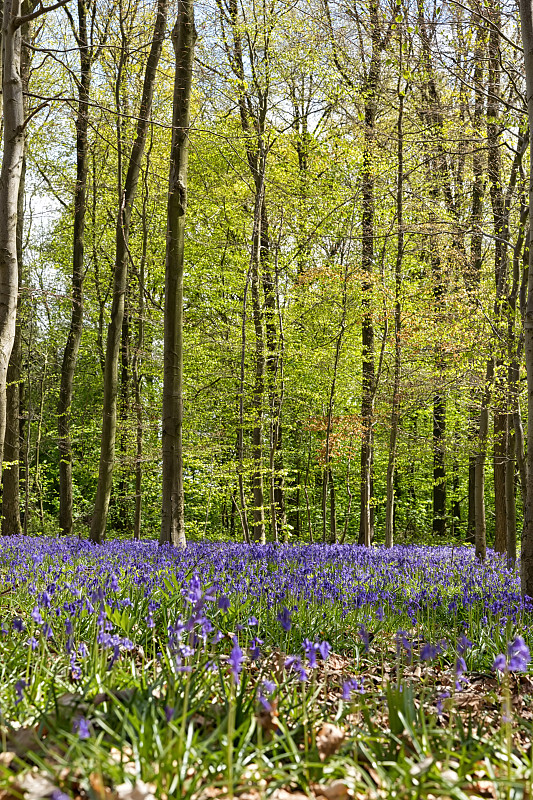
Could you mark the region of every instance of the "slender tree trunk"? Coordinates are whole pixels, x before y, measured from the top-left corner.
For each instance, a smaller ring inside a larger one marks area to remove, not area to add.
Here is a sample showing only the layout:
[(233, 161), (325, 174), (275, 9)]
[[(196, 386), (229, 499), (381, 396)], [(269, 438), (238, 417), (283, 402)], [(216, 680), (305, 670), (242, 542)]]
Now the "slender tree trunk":
[[(491, 21), (488, 44), (487, 140), (487, 167), (494, 228), (494, 275), (496, 292), (495, 313), (495, 325), (501, 328), (504, 297), (507, 280), (507, 242), (508, 234), (505, 218), (505, 203), (502, 182), (500, 127), (499, 112), (501, 87), (500, 66), (500, 34), (501, 16), (499, 8), (499, 0), (491, 0), (488, 10), (489, 17)], [(494, 475), (495, 551), (505, 552), (507, 544), (506, 482), (507, 448), (507, 419), (505, 378), (507, 373), (503, 360), (502, 346), (496, 341), (493, 403), (494, 401), (494, 435), (493, 458)]]
[[(531, 166), (533, 162), (533, 0), (520, 0), (521, 31), (524, 50), (530, 145), (529, 208), (529, 263), (527, 293), (527, 299), (524, 318), (525, 357), (527, 376), (528, 408), (528, 419), (533, 421), (533, 246), (531, 246), (531, 237), (533, 230), (533, 170)], [(521, 553), (521, 586), (523, 595), (533, 597), (533, 425), (528, 425), (527, 441), (526, 500), (524, 511), (524, 523)]]
[[(507, 540), (506, 544), (507, 554), (507, 563), (510, 568), (514, 567), (516, 560), (516, 514), (515, 491), (515, 471), (516, 437), (515, 433), (511, 429), (508, 439), (508, 459), (505, 479), (507, 518)], [(511, 417), (508, 422), (511, 423)]]
[(247, 544), (250, 544), (250, 535), (248, 521), (248, 515), (246, 499), (246, 495), (244, 487), (244, 391), (246, 352), (246, 334), (247, 300), (252, 266), (251, 262), (247, 273), (243, 296), (241, 331), (240, 376), (238, 398), (238, 415), (237, 442), (237, 467), (239, 496), (241, 505), (240, 516), (244, 539)]
[(92, 542), (101, 542), (104, 537), (112, 486), (115, 455), (118, 379), (118, 366), (128, 272), (128, 249), (131, 215), (136, 193), (149, 124), (149, 120), (159, 61), (165, 34), (169, 0), (158, 0), (154, 33), (146, 67), (135, 141), (132, 148), (124, 188), (121, 194), (116, 227), (116, 248), (112, 308), (107, 337), (104, 376), (104, 396), (99, 475), (90, 535)]
[[(21, 314), (22, 304), (21, 286), (22, 282), (22, 244), (24, 224), (24, 200), (26, 161), (24, 156), (19, 188), (17, 222), (17, 253), (19, 268), (18, 282), (17, 317), (14, 342), (7, 374), (6, 407), (6, 425), (4, 449), (4, 459), (9, 466), (2, 471), (2, 535), (17, 535), (22, 533), (20, 506), (20, 405), (22, 370), (22, 328), (23, 322)], [(26, 87), (29, 76), (30, 59), (22, 57), (23, 68), (26, 61), (28, 68), (23, 75), (23, 82)], [(29, 32), (23, 29), (23, 36), (27, 36)]]
[[(389, 445), (389, 454), (386, 481), (386, 512), (385, 547), (392, 547), (394, 542), (394, 530), (395, 500), (394, 493), (397, 443), (400, 414), (401, 349), (401, 302), (404, 237), (403, 226), (403, 116), (405, 91), (401, 91), (401, 76), (398, 83), (398, 96), (399, 106), (397, 126), (398, 144), (398, 165), (396, 205), (397, 209), (397, 248), (395, 270), (394, 336), (395, 350), (391, 426)], [(400, 61), (400, 76), (403, 69)], [(400, 38), (400, 53), (402, 43)]]
[(373, 537), (372, 488), (373, 438), (373, 421), (375, 388), (374, 333), (372, 304), (373, 284), (372, 279), (374, 256), (374, 158), (375, 130), (377, 107), (377, 92), (380, 74), (381, 56), (381, 35), (377, 2), (372, 0), (370, 8), (372, 51), (368, 72), (363, 87), (365, 101), (364, 122), (364, 142), (362, 172), (362, 269), (364, 277), (362, 284), (362, 386), (361, 415), (363, 431), (361, 447), (360, 508), (360, 526), (359, 543), (370, 547)]
[(89, 106), (92, 54), (88, 41), (86, 0), (78, 0), (78, 30), (77, 35), (80, 59), (80, 75), (78, 83), (78, 108), (76, 122), (76, 180), (74, 195), (73, 269), (72, 274), (72, 302), (70, 328), (62, 360), (58, 408), (59, 462), (59, 526), (61, 534), (68, 535), (72, 534), (73, 510), (72, 464), (72, 447), (70, 437), (70, 419), (74, 377), (83, 327), (83, 296), (85, 220), (87, 201)]
[[(2, 474), (2, 535), (18, 534), (22, 533), (20, 501), (20, 467), (21, 423), (20, 419), (22, 368), (22, 333), (23, 321), (21, 313), (23, 307), (21, 290), (22, 282), (25, 186), (26, 166), (26, 140), (24, 140), (23, 157), (17, 203), (17, 232), (18, 290), (16, 326), (13, 347), (8, 367), (6, 397), (7, 404), (6, 413), (6, 426), (4, 448), (4, 460), (10, 465)], [(21, 56), (21, 79), (23, 90), (24, 115), (28, 112), (24, 95), (28, 91), (32, 54), (30, 48), (23, 48)], [(29, 41), (31, 34), (31, 23), (26, 23), (22, 28), (22, 39)], [(0, 58), (0, 76), (1, 74), (1, 56)]]
[[(482, 265), (483, 219), (483, 201), (485, 190), (484, 174), (485, 160), (481, 140), (475, 141), (472, 156), (472, 169), (473, 177), (471, 219), (470, 273), (467, 277), (467, 287), (469, 292), (474, 294), (479, 286)], [(474, 52), (474, 127), (480, 138), (484, 121), (484, 102), (485, 94), (483, 82), (484, 73), (485, 33), (477, 18), (478, 27)], [(474, 543), (476, 526), (475, 517), (475, 498), (476, 454), (472, 453), (469, 458), (467, 540)], [(475, 442), (478, 432), (478, 409), (476, 403), (475, 391), (473, 391), (469, 413), (469, 428), (471, 440)]]
[(22, 35), (19, 19), (21, 11), (21, 0), (4, 0), (2, 25), (3, 69), (2, 81), (4, 138), (2, 163), (0, 174), (0, 480), (2, 469), (7, 410), (7, 371), (15, 338), (18, 289), (17, 227), (19, 190), (24, 154), (24, 110), (21, 62)]
[(145, 323), (144, 316), (145, 269), (147, 257), (148, 235), (147, 207), (149, 190), (148, 185), (148, 172), (150, 161), (150, 145), (144, 177), (144, 188), (142, 214), (142, 252), (138, 275), (137, 333), (135, 348), (132, 360), (132, 381), (134, 386), (135, 400), (136, 426), (135, 486), (135, 502), (133, 535), (135, 540), (139, 540), (141, 536), (142, 514), (142, 482), (143, 472), (142, 468), (143, 446), (143, 414), (141, 385), (142, 379), (140, 371), (143, 358), (144, 338), (144, 327)]
[[(252, 244), (252, 259), (251, 288), (252, 306), (255, 335), (255, 372), (253, 398), (254, 418), (252, 433), (252, 455), (254, 466), (253, 476), (254, 518), (254, 528), (253, 537), (254, 541), (264, 543), (265, 539), (264, 493), (263, 480), (262, 446), (263, 426), (263, 405), (265, 362), (265, 346), (263, 332), (263, 324), (259, 293), (260, 251), (260, 234), (261, 222), (254, 233), (255, 240)], [(262, 189), (259, 202), (262, 202)]]
[(189, 141), (190, 108), (195, 37), (193, 0), (180, 0), (177, 17), (172, 33), (172, 39), (175, 55), (175, 69), (173, 103), (173, 123), (167, 215), (167, 240), (165, 286), (164, 372), (162, 433), (163, 462), (162, 517), (160, 543), (169, 543), (183, 548), (186, 544), (184, 511), (183, 460), (182, 432), (183, 428), (183, 291), (185, 228), (187, 201), (187, 176)]
[(485, 499), (484, 491), (485, 487), (485, 467), (487, 440), (489, 421), (489, 407), (494, 368), (494, 360), (490, 358), (487, 364), (485, 380), (480, 407), (478, 440), (476, 450), (475, 479), (475, 551), (478, 559), (484, 562), (486, 555), (486, 532)]

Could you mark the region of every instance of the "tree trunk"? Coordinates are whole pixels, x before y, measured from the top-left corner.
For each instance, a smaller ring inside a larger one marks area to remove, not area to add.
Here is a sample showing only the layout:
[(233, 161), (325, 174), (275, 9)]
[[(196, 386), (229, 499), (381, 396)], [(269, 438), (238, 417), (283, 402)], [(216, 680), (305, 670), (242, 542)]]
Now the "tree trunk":
[(143, 472), (142, 467), (143, 445), (143, 415), (141, 381), (141, 366), (143, 358), (144, 338), (144, 315), (145, 269), (147, 257), (148, 237), (147, 207), (149, 190), (148, 185), (148, 172), (150, 164), (150, 146), (144, 177), (144, 188), (142, 212), (142, 251), (138, 275), (137, 333), (135, 348), (132, 359), (132, 381), (134, 388), (136, 423), (135, 487), (135, 500), (133, 534), (135, 540), (140, 540), (141, 536), (142, 510), (142, 482)]
[[(525, 357), (527, 376), (528, 408), (528, 419), (533, 421), (533, 246), (531, 246), (531, 238), (533, 230), (533, 170), (531, 166), (533, 162), (533, 0), (520, 0), (521, 31), (524, 50), (530, 145), (529, 208), (529, 260), (527, 300), (524, 319)], [(526, 501), (524, 511), (524, 523), (521, 554), (521, 586), (523, 595), (533, 597), (533, 425), (528, 425), (527, 440)]]
[[(515, 491), (515, 467), (516, 437), (515, 433), (511, 429), (508, 439), (508, 459), (505, 479), (507, 516), (507, 540), (506, 544), (507, 554), (507, 563), (509, 568), (514, 568), (516, 560), (516, 514)], [(511, 417), (508, 422), (511, 423)]]
[[(507, 282), (507, 242), (508, 236), (502, 180), (500, 128), (499, 113), (501, 87), (500, 66), (500, 32), (501, 16), (498, 4), (500, 0), (490, 0), (488, 12), (491, 23), (489, 32), (488, 49), (487, 137), (487, 168), (493, 217), (494, 235), (494, 276), (496, 292), (495, 311), (495, 326), (501, 329), (504, 296)], [(506, 480), (507, 451), (508, 447), (507, 440), (508, 435), (506, 402), (507, 394), (505, 383), (506, 370), (503, 363), (503, 348), (499, 342), (495, 341), (494, 403), (494, 440), (493, 457), (494, 475), (495, 551), (504, 553), (507, 545)]]
[[(22, 371), (21, 367), (22, 353), (22, 326), (23, 322), (21, 317), (22, 299), (20, 290), (22, 273), (22, 243), (24, 223), (24, 198), (26, 162), (24, 157), (19, 188), (17, 223), (17, 253), (19, 268), (18, 283), (17, 316), (14, 342), (7, 373), (6, 407), (6, 426), (4, 448), (4, 459), (9, 466), (4, 469), (2, 475), (2, 535), (17, 535), (22, 533), (20, 506), (20, 404)], [(29, 59), (23, 59), (23, 67), (26, 60), (28, 69), (22, 80), (26, 86), (29, 75)], [(27, 35), (25, 30), (22, 35)]]
[[(253, 396), (254, 422), (252, 433), (253, 487), (254, 509), (253, 507), (254, 520), (253, 537), (254, 541), (264, 543), (265, 535), (264, 495), (262, 453), (264, 376), (265, 370), (265, 347), (263, 333), (263, 324), (259, 293), (260, 249), (260, 240), (261, 220), (258, 227), (254, 225), (254, 239), (252, 246), (251, 292), (253, 317), (255, 336), (255, 372)], [(256, 206), (262, 204), (263, 198), (263, 187), (264, 173), (261, 174), (260, 188), (256, 187)]]
[(173, 103), (173, 128), (170, 163), (169, 190), (167, 210), (167, 240), (165, 282), (164, 355), (163, 413), (162, 420), (163, 472), (162, 479), (162, 521), (159, 544), (168, 543), (184, 548), (185, 542), (182, 432), (183, 426), (183, 290), (185, 229), (187, 198), (187, 178), (190, 108), (195, 37), (193, 0), (180, 0), (177, 19), (172, 32), (172, 39), (175, 55), (175, 69)]
[(4, 0), (2, 27), (3, 61), (3, 71), (2, 82), (4, 135), (2, 164), (0, 174), (0, 480), (2, 469), (7, 410), (7, 371), (15, 338), (18, 289), (17, 226), (18, 216), (18, 200), (24, 153), (24, 110), (21, 60), (22, 34), (20, 24), (21, 0)]
[(487, 363), (485, 380), (480, 407), (479, 430), (476, 452), (475, 477), (475, 551), (478, 559), (484, 562), (486, 555), (486, 524), (484, 491), (485, 479), (486, 442), (488, 433), (489, 417), (489, 407), (494, 368), (494, 363), (491, 358)]
[(363, 432), (361, 447), (360, 507), (360, 526), (359, 543), (370, 547), (373, 537), (372, 491), (373, 435), (373, 422), (375, 387), (374, 342), (374, 333), (372, 304), (373, 284), (372, 279), (374, 256), (374, 156), (375, 128), (377, 108), (377, 92), (380, 73), (381, 55), (381, 35), (377, 3), (373, 0), (370, 5), (372, 51), (368, 73), (365, 80), (363, 90), (365, 101), (364, 120), (365, 124), (361, 188), (362, 196), (362, 267), (363, 275), (361, 304), (362, 308), (362, 383), (361, 416)]
[[(470, 273), (467, 277), (466, 285), (469, 292), (473, 294), (479, 285), (482, 265), (483, 219), (483, 201), (485, 189), (484, 176), (484, 154), (480, 140), (474, 144), (472, 156), (472, 170), (473, 176), (471, 218)], [(485, 93), (483, 84), (484, 72), (485, 34), (477, 18), (478, 28), (474, 53), (474, 79), (475, 89), (474, 112), (474, 129), (481, 138), (484, 115), (483, 111)], [(469, 458), (467, 541), (474, 543), (476, 527), (475, 508), (476, 454), (472, 453)], [(471, 406), (469, 412), (469, 428), (471, 440), (474, 441), (478, 432), (478, 410), (476, 406), (475, 392), (473, 390)]]
[[(395, 348), (394, 371), (391, 422), (389, 445), (389, 453), (386, 480), (386, 508), (385, 547), (392, 547), (394, 542), (395, 499), (394, 494), (397, 443), (400, 415), (401, 348), (401, 299), (404, 238), (403, 223), (403, 116), (405, 91), (401, 91), (401, 77), (398, 82), (398, 97), (399, 105), (397, 126), (398, 142), (398, 164), (396, 205), (397, 209), (397, 248), (395, 268), (394, 342)], [(401, 54), (402, 41), (400, 37), (399, 45)], [(402, 65), (400, 60), (399, 71), (401, 76)]]
[(137, 187), (146, 140), (158, 65), (164, 39), (169, 0), (158, 0), (154, 32), (146, 67), (135, 141), (132, 148), (124, 188), (121, 194), (116, 227), (116, 248), (112, 308), (107, 337), (104, 374), (104, 396), (99, 475), (90, 535), (92, 542), (101, 542), (104, 537), (112, 485), (115, 454), (118, 378), (118, 365), (128, 271), (128, 247), (131, 215)]
[(433, 462), (433, 532), (440, 537), (444, 537), (446, 532), (446, 494), (445, 443), (446, 409), (444, 395), (440, 392), (435, 392), (433, 406), (433, 447), (434, 451)]
[(72, 302), (70, 328), (62, 360), (58, 408), (59, 460), (59, 529), (65, 535), (71, 535), (73, 519), (72, 450), (70, 436), (70, 419), (74, 377), (78, 353), (82, 335), (83, 321), (84, 244), (87, 197), (89, 104), (92, 57), (92, 53), (89, 47), (87, 27), (87, 8), (84, 0), (78, 0), (78, 29), (77, 36), (80, 60), (80, 77), (78, 83), (78, 109), (76, 121), (76, 180), (74, 195), (73, 267), (72, 276)]

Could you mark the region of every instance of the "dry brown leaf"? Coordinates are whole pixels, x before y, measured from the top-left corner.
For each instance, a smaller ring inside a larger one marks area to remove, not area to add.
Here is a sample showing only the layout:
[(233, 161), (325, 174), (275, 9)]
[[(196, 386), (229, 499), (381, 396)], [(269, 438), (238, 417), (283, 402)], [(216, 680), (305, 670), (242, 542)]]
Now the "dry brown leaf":
[(292, 793), (287, 790), (283, 788), (277, 788), (270, 796), (271, 800), (309, 800), (308, 796), (299, 792), (295, 793)]
[(16, 785), (24, 793), (24, 800), (42, 800), (51, 796), (56, 789), (58, 788), (48, 775), (36, 772), (30, 772), (18, 777)]
[(279, 727), (277, 707), (277, 700), (273, 700), (270, 710), (261, 707), (257, 717), (258, 722), (265, 732), (272, 733), (279, 733)]
[(327, 785), (317, 785), (313, 788), (318, 798), (323, 797), (327, 800), (348, 800), (352, 793), (344, 781), (340, 780), (337, 780)]
[(20, 800), (21, 795), (18, 792), (17, 795), (13, 795), (9, 790), (0, 790), (0, 800)]
[(480, 780), (470, 785), (467, 789), (467, 792), (473, 794), (481, 796), (481, 797), (496, 798), (497, 796), (494, 785), (491, 781), (487, 780)]
[(137, 780), (134, 785), (128, 782), (119, 785), (115, 787), (116, 795), (118, 800), (156, 800), (155, 791), (155, 786), (144, 782), (140, 780)]
[(459, 782), (459, 775), (455, 770), (451, 769), (446, 769), (440, 772), (440, 776), (444, 781), (450, 784), (455, 784)]
[(101, 775), (97, 773), (93, 773), (89, 776), (89, 780), (91, 788), (94, 793), (99, 800), (106, 800), (109, 796), (109, 790), (105, 786)]
[(261, 800), (262, 796), (258, 790), (252, 786), (241, 791), (236, 792), (236, 794), (239, 798), (239, 800)]
[(432, 756), (428, 756), (420, 762), (413, 765), (410, 770), (410, 775), (414, 777), (418, 776), (428, 771), (434, 762), (434, 758)]
[(329, 756), (333, 754), (339, 750), (345, 737), (345, 732), (337, 726), (331, 723), (324, 723), (317, 735), (316, 740), (317, 747), (320, 759), (323, 761)]
[(8, 740), (9, 749), (15, 752), (16, 755), (22, 758), (30, 751), (40, 750), (41, 744), (41, 740), (39, 736), (37, 726), (31, 727), (23, 727), (9, 734)]
[(16, 756), (16, 753), (12, 751), (5, 751), (0, 753), (0, 765), (5, 767), (9, 767), (11, 763)]

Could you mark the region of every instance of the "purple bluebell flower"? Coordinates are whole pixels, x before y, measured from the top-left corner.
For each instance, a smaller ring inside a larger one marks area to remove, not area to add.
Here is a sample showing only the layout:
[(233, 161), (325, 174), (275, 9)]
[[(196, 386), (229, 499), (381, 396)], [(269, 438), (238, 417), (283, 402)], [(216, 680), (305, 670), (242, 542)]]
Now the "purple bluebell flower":
[(464, 655), (466, 651), (472, 648), (472, 642), (463, 633), (458, 640), (457, 648), (459, 655), (465, 656)]
[(443, 713), (444, 707), (444, 701), (450, 697), (450, 693), (447, 691), (440, 693), (437, 699), (437, 705), (436, 703), (438, 717), (441, 717)]
[(364, 694), (364, 678), (362, 677), (359, 679), (355, 678), (351, 678), (343, 683), (343, 689), (342, 694), (343, 700), (347, 701), (350, 700), (353, 694)]
[(359, 635), (363, 643), (364, 648), (367, 653), (370, 645), (370, 637), (368, 631), (362, 623), (359, 627)]
[(258, 693), (258, 697), (259, 701), (263, 707), (267, 711), (272, 711), (271, 696), (276, 689), (276, 684), (272, 681), (268, 680), (264, 680), (262, 683)]
[(507, 657), (503, 654), (498, 654), (493, 664), (493, 670), (506, 671), (526, 671), (531, 658), (529, 649), (524, 640), (521, 636), (516, 636), (514, 640), (508, 644), (507, 653)]
[(73, 732), (78, 734), (78, 737), (83, 740), (90, 738), (90, 732), (88, 722), (86, 718), (82, 716), (74, 718), (73, 725)]
[(455, 668), (455, 687), (457, 691), (461, 691), (464, 685), (468, 684), (468, 679), (463, 677), (463, 676), (467, 669), (465, 661), (463, 657), (459, 656), (456, 661)]
[(283, 629), (287, 632), (291, 630), (292, 624), (292, 620), (290, 611), (284, 606), (281, 612), (277, 614), (277, 618), (281, 625)]
[(396, 648), (397, 656), (400, 657), (402, 651), (402, 647), (406, 652), (409, 661), (411, 659), (412, 651), (412, 645), (408, 637), (407, 631), (401, 629), (396, 632)]
[(324, 640), (318, 646), (318, 650), (323, 660), (327, 660), (329, 656), (331, 650), (330, 646), (328, 642)]
[(308, 674), (306, 670), (302, 664), (301, 660), (299, 656), (289, 656), (285, 661), (285, 668), (289, 671), (293, 671), (297, 673), (298, 677), (301, 682), (305, 682), (308, 678)]
[(224, 612), (227, 612), (230, 607), (231, 604), (229, 599), (226, 595), (222, 595), (219, 597), (218, 604), (218, 608)]
[(235, 683), (239, 683), (239, 676), (242, 669), (242, 664), (244, 657), (243, 651), (236, 642), (232, 649), (229, 657), (228, 662), (230, 666), (232, 675)]
[(24, 690), (27, 686), (27, 682), (23, 679), (19, 679), (15, 685), (15, 695), (16, 697), (15, 701), (15, 705), (17, 705), (21, 702), (23, 698)]
[(259, 660), (261, 654), (260, 651), (260, 647), (264, 641), (256, 637), (251, 640), (249, 648), (250, 650), (250, 656), (254, 662), (255, 661)]
[(174, 708), (168, 705), (165, 705), (164, 710), (166, 721), (168, 723), (173, 719), (175, 711)]

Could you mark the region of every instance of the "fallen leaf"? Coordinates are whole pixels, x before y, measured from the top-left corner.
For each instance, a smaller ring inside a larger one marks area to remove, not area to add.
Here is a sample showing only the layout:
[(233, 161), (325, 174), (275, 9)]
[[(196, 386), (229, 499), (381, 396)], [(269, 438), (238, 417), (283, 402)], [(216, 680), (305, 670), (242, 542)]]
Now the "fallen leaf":
[(420, 762), (413, 765), (410, 769), (410, 776), (415, 777), (421, 775), (428, 771), (433, 764), (434, 760), (432, 756), (428, 756)]
[(11, 751), (0, 752), (0, 765), (7, 767), (9, 767), (11, 763), (16, 756), (16, 753)]
[(287, 790), (283, 788), (277, 788), (270, 796), (271, 800), (309, 800), (308, 796), (304, 794), (298, 792), (296, 793), (292, 793)]
[(126, 782), (115, 787), (116, 796), (118, 800), (156, 800), (155, 793), (155, 786), (139, 780), (133, 784)]
[(17, 779), (16, 787), (24, 793), (24, 800), (42, 800), (51, 796), (57, 787), (46, 774), (35, 772), (29, 772)]
[(351, 793), (347, 785), (342, 780), (337, 780), (327, 785), (318, 785), (313, 788), (318, 798), (323, 797), (327, 800), (346, 800), (350, 797)]
[(317, 747), (320, 759), (324, 761), (328, 756), (333, 754), (339, 750), (345, 737), (345, 732), (337, 726), (331, 723), (324, 723), (317, 735), (316, 740)]

